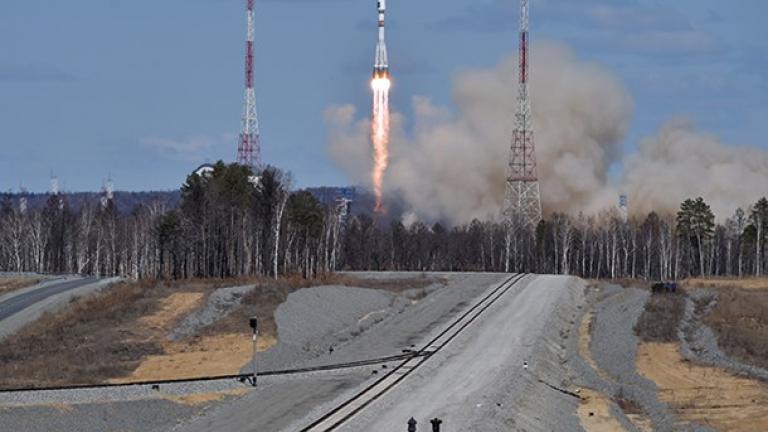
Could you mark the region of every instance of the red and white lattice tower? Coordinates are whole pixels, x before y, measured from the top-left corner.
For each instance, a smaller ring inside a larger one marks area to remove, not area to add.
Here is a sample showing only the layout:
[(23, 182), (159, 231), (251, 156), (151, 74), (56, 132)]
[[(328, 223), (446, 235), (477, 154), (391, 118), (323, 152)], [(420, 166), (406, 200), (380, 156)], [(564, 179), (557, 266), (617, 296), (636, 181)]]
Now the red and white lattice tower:
[(542, 218), (542, 210), (539, 184), (537, 175), (535, 151), (532, 123), (531, 105), (528, 92), (529, 70), (529, 0), (521, 0), (521, 16), (519, 66), (519, 86), (518, 105), (516, 117), (516, 126), (512, 140), (510, 157), (507, 174), (504, 208), (504, 217), (509, 224), (515, 221), (532, 228), (536, 226)]
[(242, 120), (242, 129), (239, 139), (237, 161), (240, 164), (249, 166), (257, 170), (261, 168), (261, 153), (259, 127), (256, 108), (256, 104), (254, 88), (254, 15), (254, 0), (246, 0), (247, 6), (247, 32), (245, 62), (245, 89), (244, 112)]

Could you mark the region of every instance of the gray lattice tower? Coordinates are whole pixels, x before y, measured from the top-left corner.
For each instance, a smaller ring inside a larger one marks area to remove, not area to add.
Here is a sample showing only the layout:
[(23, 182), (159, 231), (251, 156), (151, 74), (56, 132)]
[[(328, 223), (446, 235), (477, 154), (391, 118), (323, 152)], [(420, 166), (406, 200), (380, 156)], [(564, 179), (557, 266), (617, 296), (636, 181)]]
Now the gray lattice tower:
[(539, 185), (536, 167), (536, 161), (531, 109), (528, 91), (529, 67), (529, 0), (521, 0), (521, 16), (519, 66), (519, 83), (518, 110), (516, 116), (516, 128), (513, 135), (506, 183), (504, 209), (504, 216), (507, 222), (520, 221), (530, 227), (535, 227), (542, 218), (542, 211)]
[(247, 10), (247, 34), (245, 60), (245, 88), (244, 111), (242, 122), (242, 129), (239, 139), (237, 161), (240, 164), (250, 166), (256, 169), (261, 169), (261, 154), (259, 125), (257, 116), (254, 86), (254, 12), (254, 0), (246, 0)]

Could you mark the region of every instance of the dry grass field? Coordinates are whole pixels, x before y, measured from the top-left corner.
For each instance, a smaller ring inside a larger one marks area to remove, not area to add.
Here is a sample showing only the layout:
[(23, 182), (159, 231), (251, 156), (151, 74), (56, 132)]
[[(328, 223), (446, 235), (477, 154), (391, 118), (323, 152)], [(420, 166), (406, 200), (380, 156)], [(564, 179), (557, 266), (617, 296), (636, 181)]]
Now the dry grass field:
[[(714, 331), (721, 349), (731, 356), (753, 365), (768, 367), (768, 279), (688, 279), (682, 283), (684, 293), (652, 295), (634, 329), (641, 340), (638, 353), (637, 368), (640, 374), (655, 382), (659, 389), (660, 398), (671, 405), (682, 419), (707, 425), (717, 430), (730, 431), (749, 431), (768, 430), (768, 385), (762, 382), (737, 376), (718, 368), (695, 364), (681, 357), (675, 331), (683, 311), (685, 293), (702, 288), (716, 291), (717, 300), (711, 311), (702, 318)], [(697, 312), (702, 313), (708, 299), (696, 303)]]
[(613, 416), (610, 411), (610, 399), (603, 394), (590, 389), (582, 389), (581, 392), (582, 401), (578, 407), (577, 412), (582, 428), (588, 432), (621, 432), (626, 430)]
[(749, 290), (768, 290), (768, 278), (755, 277), (737, 278), (733, 277), (729, 278), (722, 277), (724, 278), (690, 278), (683, 281), (682, 286), (689, 289), (694, 288), (737, 288)]
[(707, 425), (719, 431), (752, 432), (768, 430), (768, 384), (735, 376), (717, 368), (700, 366), (684, 360), (678, 352), (678, 343), (641, 343), (638, 351), (637, 368), (639, 373), (657, 384), (660, 398), (671, 405), (682, 419)]
[(684, 286), (688, 289), (693, 289), (697, 287), (704, 287), (716, 290), (718, 295), (717, 302), (715, 306), (705, 319), (717, 336), (719, 346), (728, 354), (747, 363), (768, 369), (768, 278), (748, 278), (746, 279), (690, 279), (685, 281)]
[(39, 283), (42, 279), (37, 277), (29, 276), (13, 276), (9, 277), (0, 277), (0, 295), (12, 292)]

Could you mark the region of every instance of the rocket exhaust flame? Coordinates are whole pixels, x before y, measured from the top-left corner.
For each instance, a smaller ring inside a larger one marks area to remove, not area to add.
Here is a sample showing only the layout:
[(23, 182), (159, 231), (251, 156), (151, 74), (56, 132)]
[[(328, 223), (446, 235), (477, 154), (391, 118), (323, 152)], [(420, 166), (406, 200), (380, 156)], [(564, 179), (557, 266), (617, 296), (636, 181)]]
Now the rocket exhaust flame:
[(383, 203), (383, 178), (388, 165), (389, 149), (388, 151), (390, 123), (389, 114), (389, 90), (391, 86), (391, 82), (387, 76), (383, 76), (374, 78), (371, 83), (373, 94), (373, 102), (372, 123), (371, 140), (373, 144), (373, 153), (374, 161), (372, 175), (373, 190), (376, 202), (374, 211), (377, 213), (384, 213), (385, 209)]
[(378, 0), (377, 4), (378, 18), (378, 40), (371, 84), (373, 92), (372, 126), (371, 139), (373, 146), (373, 158), (372, 183), (376, 202), (374, 211), (381, 214), (385, 212), (383, 201), (383, 181), (385, 172), (387, 168), (389, 155), (389, 133), (390, 129), (389, 106), (389, 92), (391, 85), (385, 39), (385, 22), (386, 0)]

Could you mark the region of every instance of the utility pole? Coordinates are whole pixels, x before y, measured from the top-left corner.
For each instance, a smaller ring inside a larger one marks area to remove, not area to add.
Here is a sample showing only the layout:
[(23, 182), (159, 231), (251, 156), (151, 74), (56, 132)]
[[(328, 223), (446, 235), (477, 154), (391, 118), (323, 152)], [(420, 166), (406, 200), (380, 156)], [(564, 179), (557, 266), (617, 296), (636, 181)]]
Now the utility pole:
[(258, 325), (257, 316), (252, 316), (249, 321), (250, 326), (253, 332), (252, 339), (253, 343), (252, 370), (252, 386), (256, 387), (257, 383), (257, 368), (256, 363), (257, 345)]

